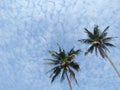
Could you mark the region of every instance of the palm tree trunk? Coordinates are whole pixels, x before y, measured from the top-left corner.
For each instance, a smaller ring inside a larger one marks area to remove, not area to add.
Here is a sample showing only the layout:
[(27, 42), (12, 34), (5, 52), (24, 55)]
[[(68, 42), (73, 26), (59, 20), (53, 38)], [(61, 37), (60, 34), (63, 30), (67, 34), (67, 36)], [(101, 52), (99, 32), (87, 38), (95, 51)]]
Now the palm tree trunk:
[(110, 63), (116, 72), (119, 77), (120, 77), (120, 73), (117, 68), (112, 61), (108, 56), (103, 50), (101, 50), (103, 54), (107, 59)]
[(71, 82), (68, 76), (67, 72), (66, 71), (66, 75), (69, 86), (70, 90), (72, 90), (72, 87)]

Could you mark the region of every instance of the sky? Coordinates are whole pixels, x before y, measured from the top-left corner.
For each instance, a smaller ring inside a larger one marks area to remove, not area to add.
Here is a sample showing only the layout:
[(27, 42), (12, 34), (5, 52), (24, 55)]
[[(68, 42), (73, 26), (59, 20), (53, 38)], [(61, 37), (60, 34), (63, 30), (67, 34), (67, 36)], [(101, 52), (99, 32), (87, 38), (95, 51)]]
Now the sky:
[(45, 62), (44, 58), (52, 58), (46, 50), (58, 50), (57, 43), (63, 48), (67, 51), (73, 47), (76, 49), (81, 49), (82, 51), (76, 58), (76, 62), (80, 63), (80, 68), (81, 68), (80, 72), (76, 73), (76, 77), (78, 81), (79, 85), (77, 86), (73, 80), (72, 82), (73, 90), (120, 90), (120, 79), (115, 72), (109, 62), (108, 62), (99, 56), (97, 57), (93, 54), (87, 55), (89, 56), (84, 56), (84, 51), (90, 46), (79, 43), (77, 40), (81, 39), (86, 37), (86, 35), (83, 28), (87, 28), (92, 32), (94, 25), (99, 25), (100, 30), (103, 31), (105, 27), (110, 26), (108, 32), (108, 36), (119, 37), (112, 41), (116, 46), (116, 48), (109, 48), (111, 53), (107, 53), (112, 60), (120, 71), (120, 44), (119, 40), (120, 36), (120, 0), (0, 0), (0, 90), (69, 90), (69, 88), (66, 80), (61, 83), (58, 77), (51, 85), (49, 75), (45, 73), (52, 67), (44, 64)]

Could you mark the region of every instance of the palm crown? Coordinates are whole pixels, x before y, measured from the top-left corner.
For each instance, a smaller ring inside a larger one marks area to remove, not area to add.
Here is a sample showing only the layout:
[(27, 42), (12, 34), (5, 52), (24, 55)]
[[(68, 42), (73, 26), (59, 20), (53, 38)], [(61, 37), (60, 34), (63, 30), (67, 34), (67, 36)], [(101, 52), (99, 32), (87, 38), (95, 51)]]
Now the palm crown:
[(116, 47), (114, 45), (109, 42), (114, 38), (112, 37), (107, 37), (107, 33), (108, 35), (107, 31), (109, 27), (109, 26), (106, 27), (103, 32), (100, 32), (100, 31), (97, 25), (95, 25), (93, 32), (90, 32), (88, 29), (84, 28), (86, 33), (87, 33), (88, 37), (89, 38), (85, 39), (78, 40), (84, 43), (89, 44), (91, 45), (85, 53), (86, 56), (88, 53), (92, 53), (94, 50), (97, 56), (97, 52), (99, 51), (101, 56), (104, 58), (105, 56), (103, 53), (103, 51), (109, 51), (107, 47), (109, 46), (110, 47)]
[[(80, 67), (79, 67), (78, 63), (74, 62), (74, 59), (76, 55), (78, 55), (81, 50), (80, 49), (78, 50), (74, 50), (74, 48), (73, 48), (67, 53), (66, 54), (65, 50), (60, 47), (59, 46), (59, 51), (58, 52), (49, 50), (49, 52), (53, 58), (54, 59), (46, 59), (50, 62), (46, 62), (49, 64), (55, 66), (50, 70), (47, 72), (52, 72), (50, 76), (52, 78), (51, 82), (53, 82), (58, 75), (61, 75), (61, 81), (63, 81), (65, 77), (66, 74), (67, 76), (67, 78), (70, 85), (70, 81), (69, 78), (73, 78), (76, 82), (77, 84), (77, 82), (74, 71), (73, 70), (79, 71)], [(69, 72), (69, 77), (68, 75)], [(70, 90), (72, 90), (71, 88)]]
[(103, 32), (100, 32), (100, 31), (97, 25), (95, 25), (93, 32), (90, 32), (88, 29), (84, 28), (86, 33), (87, 33), (88, 37), (87, 39), (83, 39), (79, 40), (78, 41), (88, 44), (90, 44), (91, 45), (85, 53), (86, 56), (88, 53), (93, 53), (94, 50), (97, 56), (97, 54), (98, 50), (100, 54), (104, 59), (104, 57), (107, 58), (107, 59), (113, 67), (114, 69), (120, 78), (120, 74), (118, 70), (112, 61), (108, 56), (106, 53), (106, 51), (109, 51), (107, 47), (109, 46), (110, 47), (116, 47), (114, 45), (109, 42), (115, 37), (107, 37), (107, 33), (108, 35), (107, 31), (109, 27), (109, 26), (106, 27)]

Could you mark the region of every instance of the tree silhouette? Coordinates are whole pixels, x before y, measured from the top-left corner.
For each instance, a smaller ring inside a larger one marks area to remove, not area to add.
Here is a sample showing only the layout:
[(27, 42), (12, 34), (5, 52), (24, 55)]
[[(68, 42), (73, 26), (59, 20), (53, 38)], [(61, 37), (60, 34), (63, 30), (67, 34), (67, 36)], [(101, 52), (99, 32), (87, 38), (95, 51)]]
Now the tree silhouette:
[(73, 47), (68, 53), (64, 52), (66, 51), (60, 47), (59, 46), (59, 50), (58, 52), (49, 50), (48, 52), (51, 54), (52, 58), (53, 59), (45, 59), (48, 60), (47, 63), (48, 64), (54, 67), (50, 70), (47, 72), (51, 72), (50, 78), (52, 78), (51, 80), (51, 84), (56, 78), (56, 77), (60, 76), (62, 82), (65, 78), (66, 76), (70, 89), (71, 90), (72, 90), (71, 79), (73, 78), (77, 84), (77, 80), (75, 76), (74, 70), (79, 71), (80, 68), (78, 63), (74, 61), (76, 55), (78, 55), (81, 50), (80, 49), (76, 50), (75, 51)]
[(110, 50), (106, 47), (116, 47), (114, 45), (109, 42), (115, 37), (107, 37), (108, 34), (107, 31), (109, 27), (109, 26), (106, 27), (103, 32), (100, 32), (98, 25), (95, 25), (94, 28), (93, 32), (91, 32), (86, 28), (84, 28), (86, 33), (88, 37), (89, 38), (78, 40), (79, 41), (83, 43), (91, 45), (87, 50), (85, 53), (86, 56), (88, 53), (93, 53), (94, 50), (95, 52), (95, 54), (98, 55), (98, 50), (99, 52), (102, 57), (107, 59), (113, 67), (116, 72), (120, 78), (120, 74), (118, 70), (112, 61), (108, 56), (106, 53), (106, 51), (108, 51)]

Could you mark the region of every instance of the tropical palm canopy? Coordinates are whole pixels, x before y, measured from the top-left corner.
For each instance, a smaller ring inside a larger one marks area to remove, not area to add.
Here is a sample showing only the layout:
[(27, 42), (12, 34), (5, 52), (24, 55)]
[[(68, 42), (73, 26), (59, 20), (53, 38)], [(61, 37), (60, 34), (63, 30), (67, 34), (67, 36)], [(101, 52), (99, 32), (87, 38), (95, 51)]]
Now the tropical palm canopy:
[(88, 37), (89, 38), (78, 40), (79, 41), (83, 43), (91, 45), (85, 53), (86, 56), (88, 53), (93, 53), (94, 50), (95, 52), (96, 53), (94, 54), (99, 55), (97, 54), (99, 50), (100, 55), (104, 58), (107, 58), (108, 60), (111, 64), (118, 75), (120, 78), (120, 73), (119, 72), (113, 63), (108, 56), (107, 57), (106, 51), (109, 51), (108, 47), (114, 47), (116, 46), (109, 42), (115, 37), (110, 37), (106, 36), (108, 35), (107, 31), (109, 27), (109, 26), (106, 27), (103, 32), (100, 32), (98, 25), (95, 25), (94, 28), (93, 32), (91, 32), (86, 28), (84, 28), (86, 33)]
[(75, 76), (74, 70), (79, 71), (80, 68), (78, 63), (74, 61), (75, 56), (78, 55), (81, 50), (80, 49), (76, 50), (75, 51), (73, 47), (68, 53), (66, 52), (65, 51), (65, 50), (60, 47), (59, 46), (59, 50), (58, 52), (49, 50), (48, 52), (51, 54), (52, 58), (53, 59), (46, 59), (46, 60), (50, 61), (46, 63), (50, 65), (53, 65), (53, 68), (47, 72), (51, 72), (50, 78), (52, 78), (51, 82), (53, 82), (56, 78), (56, 77), (60, 76), (61, 77), (61, 81), (62, 81), (66, 78), (65, 77), (67, 78), (70, 89), (71, 90), (72, 90), (71, 79), (72, 77), (76, 82), (77, 84), (77, 80)]

